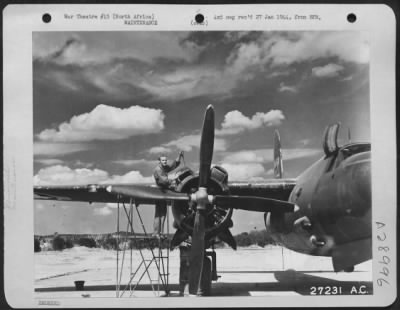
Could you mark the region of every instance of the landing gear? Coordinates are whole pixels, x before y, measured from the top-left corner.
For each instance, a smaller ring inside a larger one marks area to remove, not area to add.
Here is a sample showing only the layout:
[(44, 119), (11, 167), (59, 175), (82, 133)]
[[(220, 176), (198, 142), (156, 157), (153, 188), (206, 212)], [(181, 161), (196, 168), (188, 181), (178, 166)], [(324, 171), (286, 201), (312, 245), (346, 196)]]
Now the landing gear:
[(206, 251), (206, 256), (209, 256), (212, 262), (212, 267), (211, 273), (212, 277), (211, 280), (213, 281), (217, 281), (220, 276), (217, 275), (216, 260), (216, 253), (213, 248), (213, 250), (211, 251)]
[(344, 271), (345, 272), (353, 272), (354, 270), (354, 266), (350, 266), (350, 267), (345, 268)]
[[(197, 296), (210, 296), (211, 294), (212, 280), (217, 280), (218, 277), (216, 271), (216, 253), (213, 251), (207, 251), (204, 258), (200, 285)], [(181, 254), (180, 258), (181, 262), (180, 269), (180, 296), (184, 296), (188, 294), (188, 290), (187, 286), (189, 285), (188, 281), (189, 267), (189, 250), (185, 247), (180, 247)], [(211, 258), (207, 257), (210, 256)]]

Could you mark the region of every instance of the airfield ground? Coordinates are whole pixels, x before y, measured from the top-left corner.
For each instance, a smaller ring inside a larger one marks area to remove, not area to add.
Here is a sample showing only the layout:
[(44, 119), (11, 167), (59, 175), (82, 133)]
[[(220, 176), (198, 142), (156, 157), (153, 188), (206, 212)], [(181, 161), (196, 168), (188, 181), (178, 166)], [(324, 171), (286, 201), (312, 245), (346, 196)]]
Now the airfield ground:
[[(217, 267), (219, 278), (217, 282), (213, 282), (212, 287), (213, 296), (277, 296), (310, 295), (314, 287), (336, 286), (342, 288), (342, 294), (349, 294), (353, 286), (370, 294), (372, 293), (372, 265), (371, 261), (358, 265), (352, 273), (334, 273), (330, 258), (308, 256), (275, 246), (268, 246), (264, 248), (241, 248), (236, 251), (228, 248), (224, 249), (217, 249)], [(75, 247), (61, 252), (51, 251), (35, 253), (35, 299), (58, 298), (116, 297), (115, 285), (116, 281), (116, 251), (100, 249), (91, 249), (83, 247)], [(179, 250), (170, 251), (169, 264), (169, 284), (170, 296), (178, 296), (179, 288)], [(121, 297), (154, 297), (161, 296), (165, 293), (160, 286), (160, 291), (154, 291), (146, 272), (134, 292), (126, 291)], [(121, 291), (129, 281), (130, 267), (130, 252), (127, 250), (122, 274)], [(134, 250), (131, 269), (135, 270), (140, 262), (140, 251)], [(77, 291), (73, 281), (85, 281), (84, 291)], [(154, 263), (149, 269), (151, 278), (156, 279), (156, 269)], [(144, 254), (146, 258), (150, 258), (150, 251), (146, 250)], [(144, 272), (143, 268), (139, 270), (140, 276)], [(118, 258), (122, 257), (121, 251)]]

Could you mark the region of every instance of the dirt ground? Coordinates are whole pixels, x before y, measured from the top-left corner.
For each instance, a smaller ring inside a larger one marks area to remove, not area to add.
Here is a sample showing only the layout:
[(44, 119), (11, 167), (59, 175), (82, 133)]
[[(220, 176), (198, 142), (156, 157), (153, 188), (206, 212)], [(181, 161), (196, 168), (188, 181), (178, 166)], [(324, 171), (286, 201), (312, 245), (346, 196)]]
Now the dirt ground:
[[(137, 297), (157, 297), (165, 295), (165, 291), (169, 292), (168, 296), (177, 297), (179, 292), (179, 250), (171, 251), (169, 257), (169, 277), (163, 281), (158, 278), (157, 260), (153, 260), (146, 271), (142, 258), (151, 260), (153, 256), (150, 250), (145, 250), (141, 253), (137, 250), (118, 253), (118, 276), (122, 277), (120, 281), (119, 292), (116, 292), (117, 264), (117, 252), (101, 249), (91, 249), (83, 247), (75, 247), (61, 252), (51, 251), (35, 253), (35, 298), (78, 298), (101, 297)], [(228, 248), (224, 249), (217, 249), (217, 268), (219, 279), (212, 284), (212, 296), (275, 296), (308, 295), (318, 292), (318, 287), (340, 287), (341, 294), (348, 295), (353, 288), (372, 293), (372, 265), (370, 261), (357, 265), (353, 273), (334, 273), (332, 266), (331, 259), (324, 257), (314, 257), (297, 253), (277, 246), (268, 246), (264, 248), (255, 247), (241, 248), (236, 251)], [(85, 281), (83, 291), (76, 290), (74, 281)], [(167, 260), (163, 260), (165, 274), (167, 269)], [(160, 254), (155, 250), (155, 257)]]

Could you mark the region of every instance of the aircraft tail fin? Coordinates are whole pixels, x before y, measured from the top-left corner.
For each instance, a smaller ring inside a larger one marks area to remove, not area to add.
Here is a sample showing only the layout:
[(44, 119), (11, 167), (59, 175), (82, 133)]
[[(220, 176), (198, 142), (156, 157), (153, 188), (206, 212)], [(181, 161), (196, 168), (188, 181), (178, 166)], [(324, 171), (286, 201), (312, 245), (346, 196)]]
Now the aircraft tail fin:
[(351, 131), (349, 126), (348, 129), (348, 143), (351, 143)]
[(278, 130), (275, 130), (274, 135), (274, 174), (275, 178), (280, 179), (283, 177), (283, 165), (281, 147), (280, 136)]
[(339, 148), (338, 143), (338, 134), (340, 126), (340, 123), (336, 123), (327, 127), (326, 128), (324, 133), (323, 148), (326, 156), (329, 156), (338, 151)]

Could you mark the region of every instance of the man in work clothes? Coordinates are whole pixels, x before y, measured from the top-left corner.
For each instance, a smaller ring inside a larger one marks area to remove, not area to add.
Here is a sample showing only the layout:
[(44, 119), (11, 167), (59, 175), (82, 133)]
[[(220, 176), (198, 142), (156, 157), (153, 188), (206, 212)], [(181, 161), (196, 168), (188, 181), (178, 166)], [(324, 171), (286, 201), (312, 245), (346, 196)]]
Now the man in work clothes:
[(191, 245), (192, 241), (191, 236), (189, 236), (179, 245), (180, 255), (180, 261), (179, 282), (179, 295), (182, 296), (188, 296), (189, 294), (189, 265), (190, 261), (189, 260), (191, 248)]
[[(181, 151), (177, 159), (170, 164), (168, 164), (168, 160), (167, 156), (163, 155), (159, 157), (159, 163), (154, 172), (154, 178), (157, 185), (161, 188), (166, 189), (170, 188), (172, 181), (168, 179), (168, 173), (174, 169), (179, 166), (180, 162), (183, 157), (183, 151)], [(167, 210), (167, 205), (166, 201), (157, 201), (156, 204), (155, 210), (154, 225), (154, 229), (153, 236), (159, 236), (163, 232), (164, 226)]]

